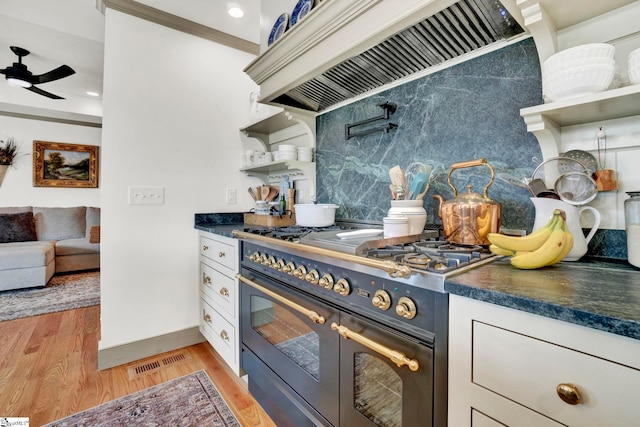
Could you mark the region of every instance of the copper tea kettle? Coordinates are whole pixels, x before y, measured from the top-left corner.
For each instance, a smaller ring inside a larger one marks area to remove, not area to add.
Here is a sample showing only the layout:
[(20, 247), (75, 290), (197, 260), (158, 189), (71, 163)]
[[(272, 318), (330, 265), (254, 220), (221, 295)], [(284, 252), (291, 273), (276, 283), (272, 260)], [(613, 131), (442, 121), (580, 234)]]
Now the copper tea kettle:
[[(448, 175), (449, 186), (453, 189), (455, 198), (445, 202), (440, 194), (432, 196), (439, 201), (439, 211), (438, 216), (442, 219), (445, 237), (448, 242), (469, 245), (490, 245), (487, 234), (499, 232), (501, 217), (501, 205), (488, 198), (488, 189), (494, 181), (494, 170), (485, 158), (456, 163), (452, 165)], [(484, 189), (484, 195), (472, 192), (472, 186), (467, 186), (468, 192), (464, 194), (458, 195), (458, 191), (451, 181), (451, 175), (453, 170), (477, 166), (488, 166), (492, 177)]]

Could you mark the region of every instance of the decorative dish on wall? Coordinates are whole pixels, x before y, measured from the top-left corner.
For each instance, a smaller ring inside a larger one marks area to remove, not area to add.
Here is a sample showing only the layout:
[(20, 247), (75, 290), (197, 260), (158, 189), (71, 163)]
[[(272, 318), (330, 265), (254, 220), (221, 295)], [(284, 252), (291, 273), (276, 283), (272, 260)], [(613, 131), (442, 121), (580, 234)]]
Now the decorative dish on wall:
[(285, 32), (288, 28), (289, 20), (289, 16), (287, 13), (283, 13), (283, 14), (279, 16), (275, 22), (268, 39), (268, 46), (269, 46), (279, 39)]
[(292, 12), (290, 19), (290, 27), (292, 27), (305, 16), (310, 12), (314, 5), (314, 0), (299, 0), (295, 6)]

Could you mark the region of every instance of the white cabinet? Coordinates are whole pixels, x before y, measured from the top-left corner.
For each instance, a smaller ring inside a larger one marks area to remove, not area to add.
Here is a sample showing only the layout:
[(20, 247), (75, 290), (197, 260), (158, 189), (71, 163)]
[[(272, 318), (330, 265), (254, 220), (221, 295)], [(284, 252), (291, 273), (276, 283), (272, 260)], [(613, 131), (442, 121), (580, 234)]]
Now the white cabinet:
[[(279, 144), (290, 144), (299, 147), (315, 147), (315, 118), (312, 114), (283, 110), (241, 128), (240, 131), (247, 136), (255, 138), (260, 141), (266, 151), (277, 152)], [(277, 182), (280, 174), (286, 173), (295, 179), (304, 178), (309, 179), (310, 194), (311, 200), (315, 202), (316, 162), (305, 162), (294, 160), (281, 160), (249, 166), (240, 169), (249, 176), (254, 176), (266, 183)]]
[(200, 231), (199, 236), (200, 295), (200, 321), (199, 328), (201, 333), (236, 374), (240, 375), (239, 302), (239, 285), (236, 276), (239, 266), (239, 245), (236, 239)]
[(504, 425), (509, 426), (602, 426), (606, 425), (627, 426), (636, 425), (640, 415), (637, 390), (640, 383), (640, 341), (511, 309), (457, 296), (450, 295), (449, 362), (449, 425), (456, 426)]

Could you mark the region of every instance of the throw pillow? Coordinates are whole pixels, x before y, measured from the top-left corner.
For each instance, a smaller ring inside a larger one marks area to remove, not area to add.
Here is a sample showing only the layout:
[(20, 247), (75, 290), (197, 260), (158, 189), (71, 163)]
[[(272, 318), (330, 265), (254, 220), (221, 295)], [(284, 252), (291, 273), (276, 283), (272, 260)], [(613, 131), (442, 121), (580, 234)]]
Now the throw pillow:
[(31, 241), (37, 240), (33, 214), (32, 212), (22, 212), (24, 213), (6, 214), (0, 214), (0, 243)]
[(59, 208), (34, 207), (33, 210), (36, 226), (36, 232), (39, 240), (61, 240), (85, 237), (86, 221), (86, 209), (83, 205), (82, 207)]

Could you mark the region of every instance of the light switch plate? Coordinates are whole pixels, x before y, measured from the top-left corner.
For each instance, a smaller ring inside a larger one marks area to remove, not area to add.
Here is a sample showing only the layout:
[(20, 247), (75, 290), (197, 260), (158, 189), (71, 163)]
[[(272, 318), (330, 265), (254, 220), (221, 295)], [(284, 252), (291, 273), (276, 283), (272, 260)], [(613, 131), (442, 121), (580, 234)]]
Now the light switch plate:
[(157, 205), (164, 204), (164, 187), (152, 187), (130, 186), (128, 189), (128, 203), (131, 205)]

